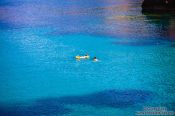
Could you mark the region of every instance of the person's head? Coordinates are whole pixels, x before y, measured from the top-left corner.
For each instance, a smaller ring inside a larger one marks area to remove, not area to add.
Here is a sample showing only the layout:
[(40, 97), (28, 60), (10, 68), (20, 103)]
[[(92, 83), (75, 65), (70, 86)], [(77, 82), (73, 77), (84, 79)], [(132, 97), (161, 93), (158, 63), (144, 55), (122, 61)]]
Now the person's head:
[(95, 56), (94, 59), (97, 59)]

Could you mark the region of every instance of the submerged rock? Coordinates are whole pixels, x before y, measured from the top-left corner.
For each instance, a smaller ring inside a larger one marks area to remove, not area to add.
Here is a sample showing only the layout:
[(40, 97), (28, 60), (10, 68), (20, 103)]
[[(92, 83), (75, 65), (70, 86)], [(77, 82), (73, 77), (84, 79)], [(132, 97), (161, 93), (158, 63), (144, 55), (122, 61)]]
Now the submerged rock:
[(154, 12), (158, 13), (161, 12), (159, 13), (164, 12), (175, 12), (175, 0), (144, 0), (142, 4), (142, 11), (145, 12)]

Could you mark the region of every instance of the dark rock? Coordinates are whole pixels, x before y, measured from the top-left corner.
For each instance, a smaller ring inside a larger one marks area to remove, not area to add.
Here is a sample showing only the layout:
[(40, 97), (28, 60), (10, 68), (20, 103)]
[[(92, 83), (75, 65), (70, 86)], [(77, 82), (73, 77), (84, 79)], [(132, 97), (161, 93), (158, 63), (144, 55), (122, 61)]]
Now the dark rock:
[(159, 13), (164, 12), (175, 12), (175, 0), (144, 0), (142, 4), (142, 11), (145, 12), (154, 12), (158, 13), (161, 12)]

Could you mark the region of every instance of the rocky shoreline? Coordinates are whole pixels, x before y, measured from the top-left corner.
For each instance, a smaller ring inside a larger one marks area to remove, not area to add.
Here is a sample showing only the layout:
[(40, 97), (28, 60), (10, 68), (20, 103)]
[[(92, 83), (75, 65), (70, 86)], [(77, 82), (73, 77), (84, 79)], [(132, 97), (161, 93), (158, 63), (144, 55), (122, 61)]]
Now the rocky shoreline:
[(175, 0), (144, 0), (142, 4), (142, 12), (150, 12), (155, 13), (170, 12), (175, 12)]

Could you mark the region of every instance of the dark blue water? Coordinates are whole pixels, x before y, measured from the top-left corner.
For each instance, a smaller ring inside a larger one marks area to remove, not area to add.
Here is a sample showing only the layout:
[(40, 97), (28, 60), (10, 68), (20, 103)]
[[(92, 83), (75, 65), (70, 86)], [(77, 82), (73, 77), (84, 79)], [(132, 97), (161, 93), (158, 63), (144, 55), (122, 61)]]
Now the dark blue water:
[[(57, 0), (52, 0), (48, 1), (44, 0), (18, 0), (14, 1), (10, 0), (1, 0), (0, 3), (0, 92), (0, 115), (5, 116), (58, 116), (62, 115), (67, 116), (134, 116), (137, 111), (141, 111), (145, 107), (165, 107), (169, 110), (174, 111), (175, 101), (175, 67), (175, 16), (172, 14), (142, 14), (140, 5), (142, 1), (138, 0), (71, 0), (67, 1)], [(92, 57), (88, 60), (82, 60), (78, 61), (73, 58), (77, 55), (83, 55), (88, 53)], [(95, 55), (99, 59), (99, 62), (93, 62), (92, 59)]]

